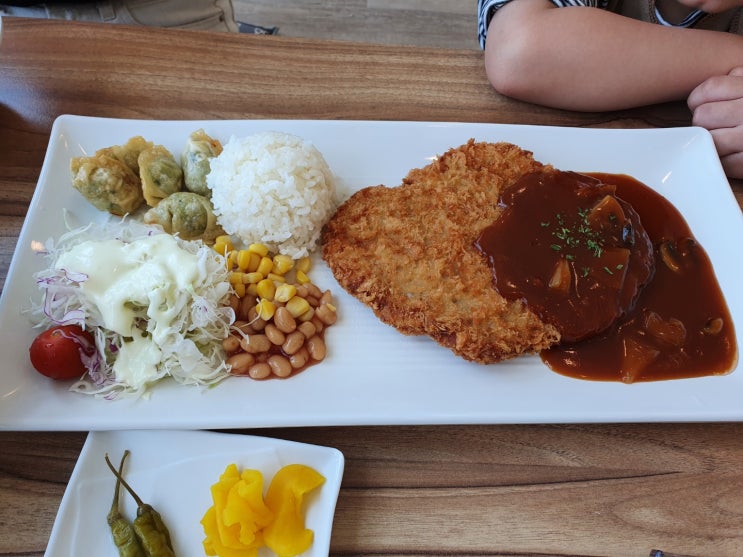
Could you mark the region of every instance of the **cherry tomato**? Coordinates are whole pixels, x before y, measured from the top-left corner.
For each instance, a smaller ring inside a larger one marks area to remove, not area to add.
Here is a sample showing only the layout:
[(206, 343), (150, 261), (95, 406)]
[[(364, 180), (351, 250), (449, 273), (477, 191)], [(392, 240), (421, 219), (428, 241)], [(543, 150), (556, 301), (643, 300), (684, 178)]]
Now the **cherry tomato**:
[(83, 357), (93, 355), (95, 351), (94, 339), (91, 333), (76, 325), (54, 326), (38, 335), (29, 348), (31, 363), (39, 373), (56, 380), (78, 378), (85, 374), (86, 368), (83, 362)]

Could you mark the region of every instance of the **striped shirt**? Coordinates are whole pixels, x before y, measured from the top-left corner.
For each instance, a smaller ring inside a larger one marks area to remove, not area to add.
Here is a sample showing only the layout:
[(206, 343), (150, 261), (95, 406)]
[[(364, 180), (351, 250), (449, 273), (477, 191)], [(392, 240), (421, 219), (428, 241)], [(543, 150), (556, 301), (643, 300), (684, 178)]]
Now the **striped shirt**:
[[(512, 0), (478, 0), (478, 39), (481, 47), (484, 50), (487, 33), (487, 28), (494, 13)], [(605, 9), (609, 8), (610, 0), (550, 0), (555, 6), (559, 7), (580, 6), (594, 7)], [(691, 27), (708, 14), (700, 10), (695, 10), (688, 15), (684, 20), (676, 24), (671, 24), (664, 19), (656, 7), (654, 12), (659, 23), (665, 25), (671, 25), (679, 27)]]

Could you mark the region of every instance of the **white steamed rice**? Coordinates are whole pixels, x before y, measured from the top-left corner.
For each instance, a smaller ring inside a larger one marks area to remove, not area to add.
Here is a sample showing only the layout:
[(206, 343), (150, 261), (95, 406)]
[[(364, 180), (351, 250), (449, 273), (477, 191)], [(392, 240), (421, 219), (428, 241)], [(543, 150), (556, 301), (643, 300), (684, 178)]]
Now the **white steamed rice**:
[(231, 137), (220, 155), (210, 161), (211, 170), (207, 178), (207, 183), (212, 192), (212, 201), (219, 223), (228, 234), (236, 236), (247, 245), (251, 243), (264, 243), (273, 251), (297, 258), (309, 255), (317, 245), (323, 224), (330, 218), (336, 207), (334, 177), (322, 155), (310, 142), (290, 134), (278, 132), (262, 132), (243, 138)]

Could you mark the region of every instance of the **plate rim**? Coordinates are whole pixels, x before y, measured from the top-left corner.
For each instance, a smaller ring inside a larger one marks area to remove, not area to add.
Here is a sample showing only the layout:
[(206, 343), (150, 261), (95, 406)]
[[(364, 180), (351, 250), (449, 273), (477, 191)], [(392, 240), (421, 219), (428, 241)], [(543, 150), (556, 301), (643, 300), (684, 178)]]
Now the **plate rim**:
[[(232, 125), (305, 125), (332, 128), (350, 128), (361, 126), (388, 129), (404, 129), (409, 127), (440, 128), (463, 130), (473, 127), (479, 130), (518, 130), (524, 133), (542, 132), (552, 134), (566, 133), (590, 136), (625, 137), (633, 141), (638, 137), (669, 137), (689, 143), (699, 142), (704, 150), (714, 152), (714, 144), (708, 131), (696, 126), (673, 128), (592, 128), (468, 122), (328, 120), (139, 120), (70, 115), (61, 115), (55, 121), (36, 190), (29, 206), (29, 215), (43, 193), (40, 185), (50, 183), (48, 177), (52, 144), (56, 134), (68, 132), (69, 126), (85, 127), (91, 123), (102, 124), (112, 122), (135, 129), (140, 122), (152, 127), (176, 125), (185, 128), (200, 124), (216, 124), (226, 128)], [(244, 423), (225, 416), (201, 422), (186, 421), (182, 424), (193, 429), (244, 427), (285, 427), (315, 425), (390, 425), (427, 424), (572, 423), (618, 423), (638, 420), (638, 417), (627, 411), (609, 412), (599, 418), (585, 414), (577, 410), (566, 412), (557, 418), (531, 412), (516, 412), (507, 417), (495, 417), (469, 412), (465, 409), (442, 411), (434, 420), (427, 416), (409, 416), (368, 414), (361, 409), (354, 417), (326, 414), (321, 420), (314, 416), (312, 424), (286, 416), (269, 423)], [(122, 429), (141, 426), (167, 429), (182, 426), (168, 421), (161, 425), (136, 421), (120, 421), (112, 420), (99, 424), (84, 424), (76, 422), (75, 418), (57, 420), (36, 416), (29, 420), (18, 417), (8, 423), (0, 410), (0, 429), (24, 430), (47, 429), (57, 430)], [(645, 422), (672, 421), (716, 421), (743, 420), (743, 407), (732, 410), (706, 407), (688, 414), (653, 408), (645, 409), (639, 420)], [(24, 221), (8, 272), (5, 288), (0, 299), (0, 312), (6, 311), (8, 286), (15, 275), (17, 255), (28, 232), (29, 218)], [(735, 218), (738, 226), (743, 226), (743, 214), (729, 185), (716, 193), (725, 199), (728, 218)], [(728, 184), (717, 156), (708, 161), (714, 179)], [(736, 322), (739, 339), (743, 324)]]

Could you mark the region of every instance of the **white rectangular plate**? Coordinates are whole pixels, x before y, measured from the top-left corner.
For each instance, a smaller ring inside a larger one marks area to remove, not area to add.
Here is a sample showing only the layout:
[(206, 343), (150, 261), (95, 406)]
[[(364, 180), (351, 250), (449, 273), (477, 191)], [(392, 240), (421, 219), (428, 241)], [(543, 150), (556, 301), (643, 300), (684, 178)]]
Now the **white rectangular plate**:
[(136, 121), (64, 116), (56, 120), (37, 189), (23, 227), (0, 304), (0, 429), (88, 430), (157, 428), (198, 429), (234, 427), (407, 424), (608, 422), (647, 421), (722, 421), (743, 419), (743, 373), (734, 372), (726, 376), (628, 385), (576, 380), (553, 373), (534, 356), (488, 366), (465, 362), (429, 339), (403, 336), (377, 319), (370, 310), (344, 292), (318, 256), (312, 272), (312, 280), (335, 294), (340, 317), (327, 336), (329, 351), (326, 361), (288, 380), (255, 381), (233, 377), (211, 390), (183, 387), (167, 381), (153, 389), (150, 399), (106, 401), (68, 392), (66, 384), (53, 382), (33, 372), (27, 350), (35, 334), (22, 312), (39, 295), (31, 275), (44, 264), (31, 245), (57, 236), (65, 229), (62, 207), (68, 209), (73, 226), (103, 217), (70, 186), (69, 159), (141, 135), (180, 154), (188, 134), (199, 128), (225, 142), (233, 135), (244, 136), (264, 129), (293, 133), (314, 142), (338, 177), (342, 198), (362, 187), (379, 184), (398, 185), (410, 169), (428, 164), (434, 157), (471, 139), (512, 142), (533, 152), (537, 159), (562, 169), (630, 174), (663, 194), (681, 211), (711, 258), (736, 325), (739, 347), (743, 330), (743, 295), (739, 243), (743, 235), (743, 217), (723, 173), (709, 133), (699, 128), (644, 130), (611, 130), (486, 124), (328, 121)]
[[(328, 555), (335, 508), (344, 469), (344, 457), (337, 449), (261, 437), (200, 431), (116, 431), (112, 432), (93, 432), (89, 434), (64, 494), (45, 555), (49, 557), (68, 557), (74, 555), (118, 556), (118, 552), (112, 540), (106, 519), (110, 509), (116, 482), (104, 459), (106, 453), (117, 468), (125, 449), (131, 451), (125, 467), (125, 478), (141, 498), (160, 512), (171, 534), (176, 555), (187, 557), (200, 557), (204, 555), (202, 543), (204, 536), (200, 521), (206, 511), (212, 504), (210, 489), (229, 464), (235, 463), (239, 469), (253, 469), (262, 471), (266, 488), (275, 473), (283, 466), (296, 463), (311, 466), (326, 478), (325, 483), (307, 496), (305, 503), (305, 526), (314, 532), (313, 544), (303, 557), (322, 557)], [(136, 516), (136, 506), (122, 487), (120, 497), (120, 510), (131, 522)], [(259, 553), (260, 557), (275, 555), (264, 547)]]

